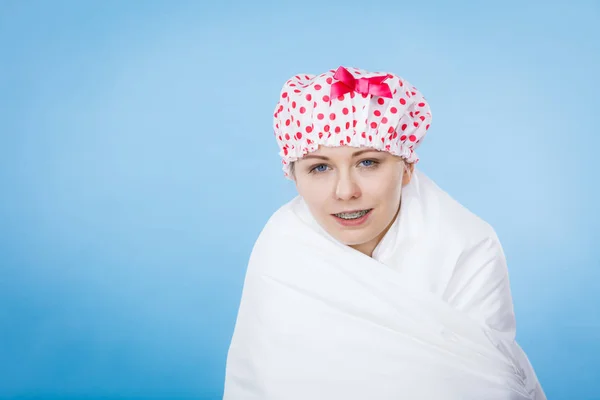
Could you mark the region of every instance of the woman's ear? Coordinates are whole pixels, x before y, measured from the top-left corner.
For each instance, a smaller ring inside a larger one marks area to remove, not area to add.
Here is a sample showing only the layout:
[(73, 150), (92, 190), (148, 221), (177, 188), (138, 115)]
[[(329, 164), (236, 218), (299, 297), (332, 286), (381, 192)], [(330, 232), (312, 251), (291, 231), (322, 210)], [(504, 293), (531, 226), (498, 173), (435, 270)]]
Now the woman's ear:
[(402, 184), (405, 185), (409, 184), (411, 180), (414, 170), (414, 163), (405, 163), (403, 175)]
[(292, 181), (296, 184), (297, 184), (296, 176), (295, 173), (296, 167), (296, 163), (295, 161), (290, 164), (290, 177)]

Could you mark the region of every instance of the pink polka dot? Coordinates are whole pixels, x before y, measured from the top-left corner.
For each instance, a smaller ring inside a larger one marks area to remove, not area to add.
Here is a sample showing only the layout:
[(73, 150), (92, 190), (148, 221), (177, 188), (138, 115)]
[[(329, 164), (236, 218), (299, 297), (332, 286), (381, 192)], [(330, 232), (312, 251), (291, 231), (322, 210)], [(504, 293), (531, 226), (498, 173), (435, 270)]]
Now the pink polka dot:
[(329, 132), (330, 128), (330, 127), (329, 125), (325, 125), (324, 127), (324, 131), (327, 132)]
[(406, 130), (407, 126), (407, 124), (403, 124), (401, 127), (402, 131)]
[(352, 112), (355, 113), (356, 113), (356, 107), (354, 106), (352, 106)]
[(393, 127), (389, 127), (388, 132), (389, 133), (393, 133), (394, 132), (394, 128)]
[(355, 128), (357, 124), (357, 120), (353, 120), (353, 127)]
[(330, 97), (328, 95), (324, 95), (322, 99), (324, 102), (328, 102), (330, 101)]
[(285, 139), (288, 140), (290, 140), (290, 135), (286, 133), (285, 135)]
[(425, 105), (425, 103), (421, 102), (422, 103), (418, 103), (419, 108), (420, 107), (424, 107)]
[(345, 97), (344, 95), (340, 95), (340, 97), (339, 95), (337, 99), (340, 101), (343, 101)]
[(381, 112), (379, 110), (375, 110), (374, 113), (374, 115), (378, 117), (381, 116)]
[(345, 126), (347, 130), (348, 128), (349, 130), (350, 124), (350, 122), (346, 122)]
[(331, 113), (330, 115), (330, 119), (333, 120), (337, 119), (336, 118), (336, 114), (335, 113)]
[(388, 121), (387, 117), (383, 117), (381, 121), (381, 123), (386, 124)]
[(348, 143), (352, 140), (351, 139), (349, 136), (346, 136), (346, 140)]
[(392, 139), (396, 139), (398, 135), (398, 133), (396, 132), (394, 132), (392, 138)]
[(302, 106), (302, 107), (299, 108), (299, 112), (302, 114), (306, 112), (306, 108)]
[(300, 120), (295, 121), (297, 122), (297, 126), (300, 127), (301, 125), (301, 124)]
[(319, 132), (318, 135), (318, 136), (320, 140), (323, 136), (323, 132)]
[(301, 93), (301, 90), (297, 89), (294, 89), (294, 93)]
[(419, 124), (418, 122), (414, 122), (413, 124), (416, 128), (417, 126), (418, 128)]
[(374, 129), (377, 128), (377, 123), (375, 122), (371, 122), (370, 126)]
[(400, 101), (400, 104), (404, 105), (406, 104), (406, 100), (404, 98), (400, 98), (399, 103)]
[(396, 111), (398, 111), (396, 107), (391, 107), (390, 110), (391, 113), (394, 114), (398, 112)]
[(384, 100), (383, 98), (379, 97), (377, 101), (379, 103), (377, 104), (383, 105), (385, 101)]
[(428, 123), (426, 126), (426, 130), (428, 130), (430, 126)]
[(424, 121), (425, 119), (425, 117), (424, 116), (420, 116), (421, 121)]
[(281, 98), (286, 98), (288, 94), (287, 92), (283, 92), (281, 96), (283, 97)]
[(285, 121), (285, 125), (288, 126), (289, 126), (291, 122), (290, 119), (288, 119)]
[(302, 134), (301, 132), (297, 132), (296, 135), (297, 139), (301, 139), (302, 138)]
[(371, 140), (372, 142), (372, 137), (370, 134), (368, 137), (370, 142)]
[(400, 138), (401, 141), (405, 141), (407, 137), (406, 135), (402, 135)]
[(319, 90), (323, 87), (321, 85), (317, 84), (314, 86), (315, 91), (316, 90)]
[(326, 80), (327, 84), (331, 84), (333, 80), (331, 77), (328, 77)]
[(347, 115), (349, 112), (348, 108), (344, 107), (342, 111), (344, 115)]
[(306, 126), (305, 130), (306, 130), (307, 133), (311, 133), (313, 129), (313, 127), (311, 126)]
[(306, 100), (309, 101), (311, 101), (312, 97), (312, 96), (311, 94), (307, 94), (306, 96)]
[(411, 142), (415, 142), (416, 141), (416, 137), (415, 135), (411, 135), (410, 134), (409, 139)]
[(335, 133), (339, 133), (341, 132), (341, 128), (338, 126), (336, 126), (335, 131)]
[(296, 108), (296, 103), (294, 100), (292, 103), (292, 108)]
[(317, 116), (318, 119), (321, 120), (324, 118), (324, 114), (323, 113), (319, 113)]
[(362, 132), (361, 136), (363, 137), (361, 138), (366, 138), (366, 133), (364, 132)]

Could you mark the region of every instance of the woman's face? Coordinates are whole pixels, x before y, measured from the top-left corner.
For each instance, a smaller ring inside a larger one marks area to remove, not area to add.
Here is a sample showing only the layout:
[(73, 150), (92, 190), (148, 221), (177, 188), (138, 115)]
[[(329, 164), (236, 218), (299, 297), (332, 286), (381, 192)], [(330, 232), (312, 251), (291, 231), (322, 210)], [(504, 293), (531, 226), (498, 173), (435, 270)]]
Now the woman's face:
[[(402, 159), (387, 152), (382, 152), (368, 148), (359, 148), (347, 146), (337, 147), (320, 146), (318, 150), (307, 155), (294, 163), (294, 177), (298, 192), (304, 199), (314, 217), (327, 232), (339, 241), (356, 249), (369, 256), (390, 227), (396, 216), (399, 209), (402, 187), (409, 182), (413, 166), (409, 164), (409, 172), (405, 172), (405, 165)], [(338, 213), (350, 213), (342, 215)]]

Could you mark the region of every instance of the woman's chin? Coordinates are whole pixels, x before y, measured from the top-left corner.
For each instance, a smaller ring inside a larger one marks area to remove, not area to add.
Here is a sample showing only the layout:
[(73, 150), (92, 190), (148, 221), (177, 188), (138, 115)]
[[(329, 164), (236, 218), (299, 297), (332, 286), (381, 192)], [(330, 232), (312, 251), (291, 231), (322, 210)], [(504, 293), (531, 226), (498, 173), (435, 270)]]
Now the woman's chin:
[(362, 245), (372, 240), (375, 235), (373, 235), (369, 232), (365, 231), (361, 232), (357, 231), (347, 231), (341, 232), (337, 231), (333, 236), (339, 241), (345, 245), (350, 246), (357, 246)]

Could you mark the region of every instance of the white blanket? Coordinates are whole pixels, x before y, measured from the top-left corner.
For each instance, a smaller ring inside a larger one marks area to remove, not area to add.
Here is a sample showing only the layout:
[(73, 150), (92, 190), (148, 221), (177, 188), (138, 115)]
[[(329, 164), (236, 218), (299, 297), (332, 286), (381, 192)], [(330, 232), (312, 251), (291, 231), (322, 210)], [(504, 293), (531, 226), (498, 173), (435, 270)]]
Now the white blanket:
[(301, 197), (296, 197), (273, 214), (257, 240), (250, 258), (237, 320), (227, 359), (224, 400), (302, 400), (439, 399), (458, 400), (528, 399), (543, 400), (545, 396), (534, 371), (525, 354), (515, 341), (515, 321), (506, 264), (502, 248), (493, 229), (450, 197), (422, 172), (416, 169), (411, 183), (404, 188), (398, 218), (375, 250), (372, 258), (338, 242), (317, 224)]

